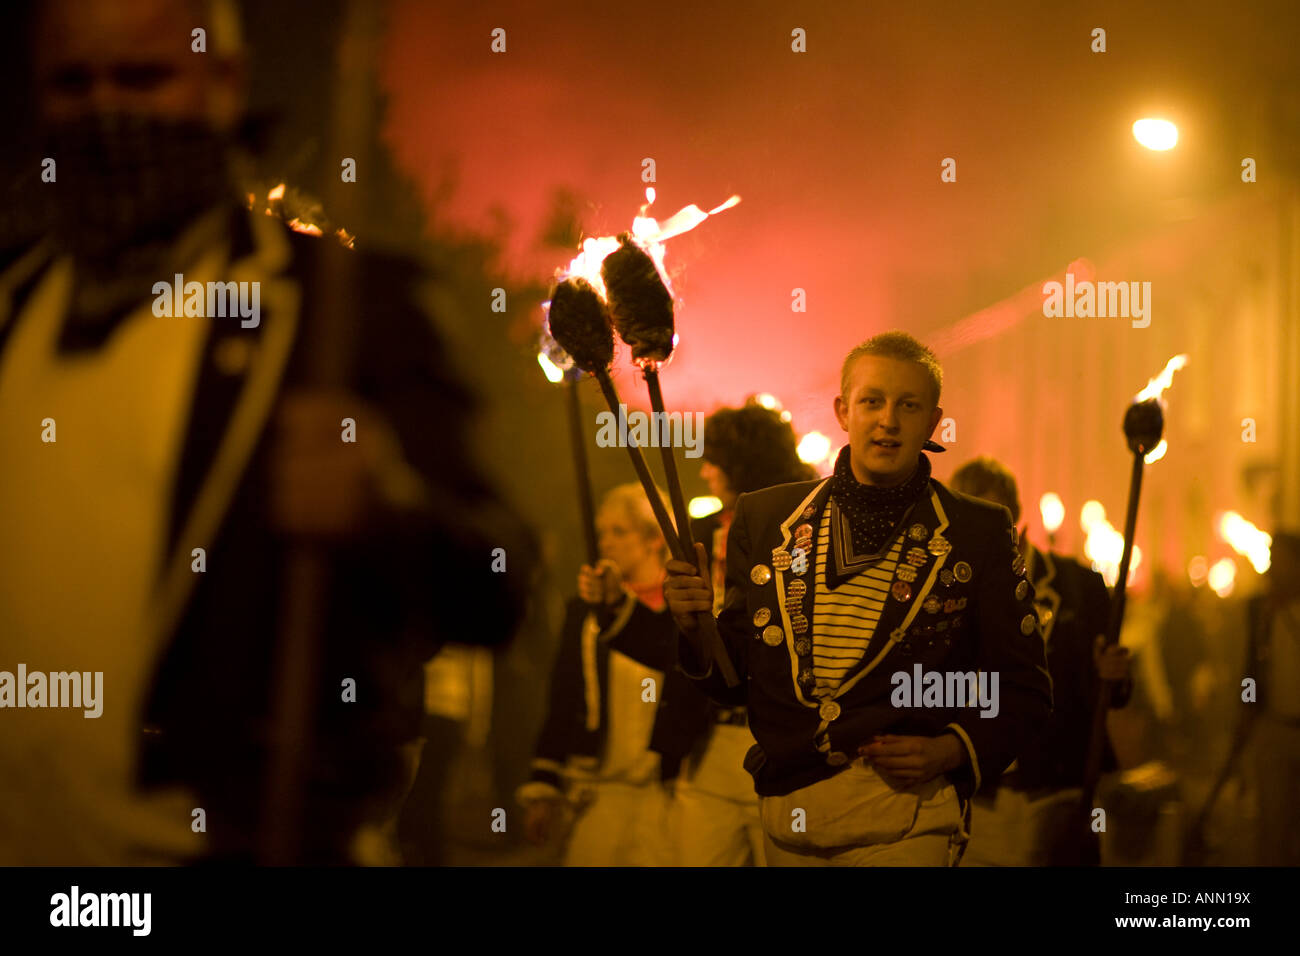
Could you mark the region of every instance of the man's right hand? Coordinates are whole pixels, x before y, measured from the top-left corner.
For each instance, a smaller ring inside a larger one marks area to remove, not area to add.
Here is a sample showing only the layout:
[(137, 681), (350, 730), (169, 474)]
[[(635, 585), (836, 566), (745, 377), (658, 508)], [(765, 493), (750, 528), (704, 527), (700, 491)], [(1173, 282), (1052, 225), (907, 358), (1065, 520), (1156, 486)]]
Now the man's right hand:
[(618, 603), (623, 596), (621, 572), (617, 564), (610, 559), (600, 560), (595, 566), (582, 565), (579, 571), (578, 582), (578, 593), (580, 598), (588, 604), (597, 606), (603, 604), (610, 605)]
[(700, 612), (713, 613), (713, 589), (706, 570), (702, 577), (699, 569), (708, 569), (707, 554), (703, 543), (695, 542), (697, 565), (674, 559), (666, 563), (667, 577), (664, 590), (666, 601), (680, 630), (684, 633), (693, 634), (697, 627), (696, 613)]

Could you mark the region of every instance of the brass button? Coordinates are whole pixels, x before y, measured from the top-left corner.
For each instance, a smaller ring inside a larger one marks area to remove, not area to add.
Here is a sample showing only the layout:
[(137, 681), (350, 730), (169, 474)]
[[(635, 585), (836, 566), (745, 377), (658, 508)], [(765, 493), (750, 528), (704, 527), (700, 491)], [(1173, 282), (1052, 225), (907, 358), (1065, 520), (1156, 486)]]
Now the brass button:
[(762, 586), (769, 582), (772, 576), (771, 570), (765, 565), (760, 564), (754, 566), (751, 570), (750, 577), (752, 582), (756, 585)]
[(836, 700), (826, 700), (821, 705), (819, 709), (819, 714), (822, 720), (829, 722), (836, 720), (842, 711), (841, 706)]

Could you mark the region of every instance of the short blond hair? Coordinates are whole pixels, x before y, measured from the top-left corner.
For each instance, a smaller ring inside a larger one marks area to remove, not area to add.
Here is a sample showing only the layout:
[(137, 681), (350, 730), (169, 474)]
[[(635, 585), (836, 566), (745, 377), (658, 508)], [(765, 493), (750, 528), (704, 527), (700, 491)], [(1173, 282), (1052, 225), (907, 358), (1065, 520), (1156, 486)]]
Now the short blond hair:
[(841, 373), (841, 397), (847, 401), (851, 371), (858, 358), (868, 355), (915, 362), (923, 366), (931, 382), (935, 407), (939, 402), (942, 385), (942, 369), (933, 351), (906, 332), (895, 330), (877, 335), (861, 343), (849, 352), (844, 361)]
[[(662, 543), (662, 531), (640, 482), (631, 482), (617, 486), (606, 493), (602, 499), (600, 509), (610, 508), (619, 510), (630, 519), (631, 523), (648, 539), (658, 539)], [(672, 507), (666, 494), (663, 490), (656, 487), (656, 491), (664, 505), (665, 511), (671, 514)]]

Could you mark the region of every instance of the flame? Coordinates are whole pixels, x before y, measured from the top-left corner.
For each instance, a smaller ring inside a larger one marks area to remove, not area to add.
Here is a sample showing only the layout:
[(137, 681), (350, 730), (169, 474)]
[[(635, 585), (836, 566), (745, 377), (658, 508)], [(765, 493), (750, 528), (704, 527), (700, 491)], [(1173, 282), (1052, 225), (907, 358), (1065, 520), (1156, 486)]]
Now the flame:
[(1086, 534), (1091, 531), (1093, 524), (1100, 520), (1104, 520), (1106, 512), (1104, 507), (1099, 501), (1093, 500), (1089, 500), (1082, 506), (1080, 519), (1081, 527)]
[(1208, 583), (1212, 590), (1221, 598), (1226, 598), (1231, 594), (1234, 588), (1236, 573), (1235, 562), (1228, 558), (1224, 558), (1216, 562), (1208, 571)]
[(815, 465), (825, 460), (830, 453), (831, 445), (830, 439), (822, 433), (817, 431), (811, 431), (804, 435), (798, 444), (797, 449), (798, 458), (805, 463)]
[(538, 362), (550, 382), (557, 383), (562, 381), (566, 372), (574, 368), (573, 360), (555, 340), (549, 331), (549, 309), (551, 304), (549, 300), (542, 303), (542, 309), (545, 317), (538, 343)]
[(1236, 512), (1230, 511), (1220, 514), (1216, 523), (1221, 537), (1237, 553), (1245, 557), (1250, 561), (1256, 572), (1262, 574), (1268, 571), (1271, 564), (1271, 536)]
[[(1099, 502), (1089, 501), (1084, 505), (1082, 523), (1086, 533), (1084, 549), (1086, 555), (1092, 563), (1093, 569), (1101, 573), (1108, 586), (1113, 586), (1117, 581), (1125, 543), (1123, 534), (1113, 527), (1105, 515), (1105, 509)], [(1135, 544), (1132, 550), (1129, 573), (1129, 583), (1133, 581), (1142, 559), (1140, 548)]]
[(281, 182), (270, 190), (267, 195), (268, 201), (282, 200), (284, 198), (286, 186), (284, 182)]
[(569, 264), (567, 268), (557, 273), (557, 279), (561, 281), (574, 278), (581, 278), (589, 282), (603, 300), (606, 296), (606, 290), (600, 272), (600, 267), (605, 257), (619, 248), (619, 240), (615, 237), (606, 236), (597, 238), (589, 237), (583, 241), (582, 250)]
[(1209, 568), (1207, 559), (1202, 555), (1196, 555), (1190, 561), (1188, 567), (1188, 574), (1190, 582), (1194, 588), (1199, 588), (1207, 583)]
[(722, 501), (714, 496), (699, 496), (691, 499), (688, 505), (688, 512), (691, 518), (702, 518), (722, 510)]
[(1047, 492), (1040, 499), (1039, 505), (1044, 527), (1050, 534), (1054, 534), (1062, 525), (1065, 515), (1065, 508), (1060, 496), (1053, 492)]
[(539, 365), (541, 366), (547, 379), (552, 383), (558, 383), (563, 380), (564, 374), (562, 370), (554, 364), (544, 352), (539, 352), (537, 357)]
[(1163, 391), (1170, 387), (1174, 373), (1186, 366), (1189, 357), (1185, 354), (1179, 354), (1169, 360), (1163, 370), (1157, 377), (1150, 380), (1145, 388), (1137, 394), (1135, 401), (1140, 402), (1153, 398), (1158, 400), (1162, 398)]
[(320, 236), (323, 234), (321, 228), (311, 223), (306, 223), (296, 217), (286, 222), (286, 225), (293, 230), (300, 233), (316, 236)]
[[(681, 209), (662, 224), (656, 219), (647, 215), (649, 208), (655, 201), (657, 193), (654, 187), (647, 187), (645, 193), (646, 200), (633, 220), (630, 232), (633, 238), (653, 260), (664, 284), (672, 295), (672, 289), (664, 263), (665, 241), (693, 229), (712, 215), (733, 207), (741, 201), (736, 194), (706, 213), (693, 204)], [(619, 248), (617, 236), (587, 237), (583, 242), (581, 251), (565, 269), (557, 270), (557, 281), (573, 278), (582, 278), (590, 283), (603, 300), (608, 295), (600, 274), (600, 267), (605, 257)]]
[(1143, 456), (1145, 464), (1152, 464), (1165, 456), (1168, 448), (1167, 441), (1162, 437), (1158, 444)]

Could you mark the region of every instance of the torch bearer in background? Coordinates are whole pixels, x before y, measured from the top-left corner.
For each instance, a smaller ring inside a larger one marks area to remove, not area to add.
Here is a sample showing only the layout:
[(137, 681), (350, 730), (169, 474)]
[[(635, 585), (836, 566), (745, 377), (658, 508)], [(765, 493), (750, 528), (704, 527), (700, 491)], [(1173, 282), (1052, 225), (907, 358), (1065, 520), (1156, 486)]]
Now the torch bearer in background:
[[(1133, 554), (1133, 545), (1144, 467), (1146, 463), (1158, 459), (1153, 453), (1163, 454), (1164, 409), (1161, 395), (1171, 383), (1174, 372), (1184, 367), (1187, 361), (1187, 355), (1178, 355), (1170, 360), (1160, 375), (1154, 379), (1137, 395), (1125, 414), (1123, 428), (1133, 458), (1124, 531), (1124, 545), (1110, 609), (1110, 617), (1105, 640), (1107, 648), (1118, 642), (1125, 608), (1128, 577)], [(1093, 798), (1099, 777), (1106, 733), (1106, 715), (1109, 708), (1112, 689), (1109, 682), (1099, 680), (1093, 706), (1093, 718), (1083, 782), (1083, 807), (1085, 814), (1091, 814)]]

